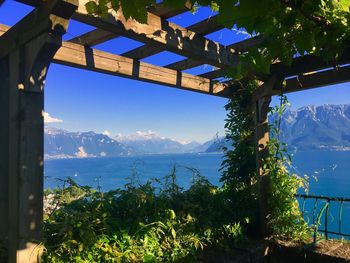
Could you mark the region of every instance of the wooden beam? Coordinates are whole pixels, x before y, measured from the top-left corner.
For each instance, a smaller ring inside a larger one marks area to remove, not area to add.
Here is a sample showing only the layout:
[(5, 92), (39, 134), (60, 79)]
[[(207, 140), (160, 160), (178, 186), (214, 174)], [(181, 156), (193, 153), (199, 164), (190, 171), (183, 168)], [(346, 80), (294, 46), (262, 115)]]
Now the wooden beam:
[(174, 8), (170, 6), (163, 3), (160, 3), (156, 5), (149, 8), (149, 12), (160, 17), (165, 18), (169, 18), (178, 15), (187, 11), (191, 9), (192, 7), (192, 5), (190, 1), (186, 1), (185, 3), (184, 1), (184, 6), (179, 8)]
[(90, 16), (86, 10), (84, 4), (87, 1), (80, 0), (79, 9), (74, 16), (75, 20), (121, 35), (167, 50), (171, 51), (175, 53), (195, 59), (204, 60), (206, 63), (225, 68), (234, 67), (238, 61), (238, 57), (234, 50), (225, 47), (214, 41), (208, 40), (192, 31), (188, 30), (173, 23), (167, 21), (153, 14), (148, 13), (147, 24), (142, 24), (130, 19), (126, 21), (121, 12), (112, 12), (106, 19)]
[(217, 70), (213, 70), (199, 75), (199, 76), (204, 77), (209, 79), (213, 79), (222, 77), (226, 76), (226, 71), (221, 69), (215, 69)]
[[(285, 93), (297, 92), (310, 89), (317, 88), (329, 85), (333, 85), (348, 82), (350, 81), (350, 66), (346, 66), (338, 68), (307, 74), (292, 78), (286, 80), (286, 85), (283, 89)], [(282, 87), (278, 86), (272, 91), (272, 95), (276, 95), (279, 94)]]
[[(245, 52), (249, 50), (251, 48), (260, 44), (261, 44), (264, 39), (262, 36), (256, 36), (227, 46), (227, 48), (235, 50), (237, 52)], [(206, 63), (204, 62), (199, 60), (195, 60), (188, 58), (183, 60), (170, 64), (166, 66), (165, 67), (178, 70), (183, 70), (195, 67)], [(226, 73), (226, 70), (219, 68), (210, 73), (210, 76), (208, 72), (208, 78), (213, 79), (221, 77), (224, 77)], [(207, 77), (205, 72), (203, 76)]]
[[(217, 82), (213, 82), (208, 79), (153, 65), (147, 63), (97, 50), (77, 44), (68, 42), (63, 42), (62, 46), (56, 54), (53, 61), (56, 63), (74, 67), (128, 78), (138, 80), (189, 90), (224, 97), (228, 97), (229, 95), (227, 91), (223, 92), (228, 85)], [(4, 25), (0, 25), (0, 36), (11, 27), (9, 27)]]
[(197, 33), (197, 34), (206, 35), (222, 29), (225, 27), (218, 23), (218, 15), (214, 15), (190, 26), (188, 27), (187, 28), (187, 29)]
[[(94, 46), (112, 39), (119, 37), (119, 36), (111, 32), (96, 28), (96, 29), (76, 37), (69, 40), (69, 42), (75, 43), (87, 46)], [(168, 9), (170, 8), (164, 6), (164, 4), (159, 4), (151, 8), (150, 7), (150, 12), (163, 18), (168, 18), (176, 15), (186, 11), (186, 7), (177, 9)]]
[(115, 34), (101, 29), (95, 29), (86, 33), (71, 39), (68, 41), (70, 42), (83, 45), (86, 46), (93, 46), (107, 41), (118, 37), (119, 36)]
[(337, 63), (327, 62), (319, 56), (309, 55), (304, 56), (295, 58), (291, 66), (288, 66), (280, 62), (271, 65), (271, 74), (276, 75), (280, 75), (284, 77), (287, 77), (301, 74), (320, 70), (328, 68), (334, 67), (338, 64), (343, 65), (341, 64), (346, 64), (350, 63), (350, 48), (343, 51), (343, 53), (337, 61)]
[(193, 68), (201, 65), (206, 64), (204, 61), (199, 60), (195, 60), (186, 58), (186, 59), (181, 60), (167, 65), (164, 67), (168, 68), (181, 71), (187, 69)]
[(72, 43), (65, 42), (57, 53), (54, 58), (54, 62), (60, 64), (118, 76), (155, 83), (208, 94), (220, 96), (220, 91), (221, 93), (227, 86), (220, 83), (214, 83), (207, 79), (164, 68), (117, 55), (112, 54)]
[[(198, 34), (203, 35), (208, 34), (224, 27), (218, 24), (217, 20), (217, 16), (213, 16), (213, 17), (204, 20), (188, 27), (186, 28)], [(165, 50), (149, 45), (144, 45), (142, 46), (124, 53), (121, 55), (123, 56), (140, 60), (141, 59), (157, 54)]]
[[(14, 50), (27, 41), (36, 37), (41, 30), (49, 27), (53, 30), (57, 30), (59, 33), (64, 31), (62, 24), (63, 22), (67, 24), (69, 22), (64, 21), (73, 11), (77, 8), (74, 4), (74, 0), (63, 0), (58, 2), (56, 1), (51, 1), (45, 2), (45, 8), (36, 9), (32, 11), (34, 15), (30, 16), (28, 15), (26, 16), (16, 24), (14, 30), (9, 31), (2, 36), (0, 48), (0, 58), (7, 54), (12, 50)], [(50, 13), (52, 10), (52, 14)]]

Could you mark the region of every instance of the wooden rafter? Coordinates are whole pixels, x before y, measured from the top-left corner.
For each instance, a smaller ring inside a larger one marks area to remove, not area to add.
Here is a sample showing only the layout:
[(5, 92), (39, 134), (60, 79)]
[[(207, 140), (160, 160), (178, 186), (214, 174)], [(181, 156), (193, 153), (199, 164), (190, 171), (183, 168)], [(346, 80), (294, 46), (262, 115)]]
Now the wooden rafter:
[[(128, 78), (138, 80), (165, 85), (198, 92), (225, 97), (229, 96), (229, 95), (226, 89), (227, 85), (219, 82), (214, 82), (204, 78), (157, 66), (147, 63), (101, 51), (78, 44), (64, 41), (62, 46), (57, 52), (54, 58), (53, 62), (74, 67)], [(10, 27), (4, 25), (0, 25), (0, 36), (6, 32)]]
[[(228, 68), (236, 66), (238, 62), (238, 57), (234, 50), (229, 49), (218, 43), (204, 38), (194, 32), (167, 21), (158, 16), (148, 12), (148, 19), (147, 24), (142, 24), (131, 19), (126, 21), (120, 11), (111, 13), (106, 19), (90, 16), (86, 10), (85, 3), (89, 0), (79, 0), (79, 10), (74, 14), (73, 19), (107, 31), (133, 39), (163, 50), (167, 50), (188, 57), (202, 61), (205, 63), (220, 67)], [(16, 0), (18, 1), (34, 5), (39, 2), (36, 0)]]
[[(292, 78), (286, 80), (286, 85), (283, 89), (285, 93), (295, 92), (310, 89), (316, 88), (329, 85), (333, 85), (341, 83), (350, 82), (350, 66), (343, 66), (345, 67), (336, 68), (304, 75)], [(273, 96), (279, 94), (279, 91), (274, 90)], [(281, 87), (278, 88), (281, 89)]]
[[(214, 16), (187, 27), (187, 29), (196, 33), (200, 35), (205, 35), (216, 31), (223, 28), (222, 26), (218, 24), (217, 20), (217, 16)], [(124, 53), (121, 55), (128, 57), (136, 59), (140, 59), (154, 55), (159, 53), (163, 51), (164, 50), (148, 45), (144, 45), (142, 46)]]
[[(168, 68), (178, 71), (204, 64), (210, 64), (218, 67), (216, 70), (198, 76), (207, 79), (213, 79), (225, 76), (226, 70), (235, 65), (238, 61), (238, 55), (234, 52), (244, 52), (253, 47), (260, 44), (264, 39), (261, 35), (224, 47), (215, 42), (207, 40), (202, 36), (191, 30), (198, 30), (193, 27), (189, 30), (168, 22), (153, 13), (148, 13), (148, 24), (144, 25), (132, 20), (125, 21), (120, 14), (116, 14), (110, 15), (109, 19), (105, 20), (95, 17), (89, 16), (84, 7), (84, 3), (88, 0), (80, 0), (80, 10), (72, 17), (81, 22), (86, 23), (106, 31), (126, 36), (140, 41), (150, 45), (148, 46), (155, 51), (162, 50), (168, 50), (188, 57), (187, 59), (165, 66)], [(295, 59), (291, 67), (287, 67), (281, 63), (276, 63), (271, 66), (271, 71), (273, 75), (278, 75), (282, 77), (286, 77), (319, 70), (333, 66), (324, 62), (320, 57), (307, 56)], [(350, 62), (350, 52), (347, 51), (340, 61), (342, 65)], [(33, 5), (37, 4), (39, 0), (16, 0), (18, 1)], [(173, 15), (172, 10), (166, 8), (162, 11), (169, 15)], [(215, 18), (210, 22), (215, 28)], [(145, 56), (144, 53), (139, 56)]]
[(115, 34), (101, 29), (95, 29), (79, 36), (73, 38), (68, 41), (70, 42), (90, 47), (107, 41), (119, 37)]
[(79, 8), (73, 18), (81, 22), (121, 35), (131, 38), (144, 43), (148, 44), (188, 57), (195, 59), (203, 60), (207, 63), (215, 66), (227, 68), (236, 66), (238, 61), (238, 57), (234, 50), (225, 47), (216, 42), (206, 39), (192, 31), (188, 30), (173, 23), (171, 23), (153, 14), (148, 13), (148, 17), (147, 24), (142, 24), (131, 19), (126, 21), (120, 11), (109, 15), (107, 19), (104, 19), (88, 15), (84, 5), (84, 1), (80, 1)]
[[(251, 48), (258, 45), (262, 42), (264, 38), (260, 36), (256, 36), (227, 46), (227, 48), (235, 50), (237, 52), (245, 52), (249, 50)], [(183, 70), (191, 68), (205, 64), (203, 61), (190, 59), (191, 58), (188, 58), (174, 63), (172, 63), (166, 66), (165, 67), (177, 70)], [(210, 78), (213, 79), (225, 76), (226, 70), (219, 68), (211, 72)]]
[[(93, 30), (69, 40), (71, 42), (88, 46), (94, 46), (112, 39), (120, 37), (112, 32), (110, 32), (97, 28)], [(166, 19), (167, 18), (180, 14), (188, 9), (186, 7), (175, 9), (170, 9), (164, 6), (164, 4), (157, 4), (157, 5), (151, 8), (150, 7), (150, 12), (161, 17)]]

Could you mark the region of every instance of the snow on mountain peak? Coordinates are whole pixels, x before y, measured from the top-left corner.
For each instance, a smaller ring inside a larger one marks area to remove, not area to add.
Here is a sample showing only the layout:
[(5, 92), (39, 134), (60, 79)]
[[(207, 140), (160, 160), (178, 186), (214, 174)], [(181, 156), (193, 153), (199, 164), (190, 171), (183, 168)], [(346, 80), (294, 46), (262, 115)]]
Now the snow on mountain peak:
[(114, 138), (119, 141), (133, 141), (150, 140), (161, 140), (166, 138), (164, 137), (159, 137), (157, 133), (153, 131), (149, 130), (147, 131), (137, 131), (133, 134), (124, 136), (120, 134), (119, 134)]

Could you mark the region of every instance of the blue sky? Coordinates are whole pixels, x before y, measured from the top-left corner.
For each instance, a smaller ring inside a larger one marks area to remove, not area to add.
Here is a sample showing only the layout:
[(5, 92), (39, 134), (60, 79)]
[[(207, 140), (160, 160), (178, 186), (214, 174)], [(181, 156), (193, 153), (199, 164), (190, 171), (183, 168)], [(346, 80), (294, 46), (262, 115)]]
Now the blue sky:
[[(129, 134), (138, 131), (145, 131), (152, 130), (163, 136), (183, 141), (197, 140), (202, 142), (213, 137), (218, 131), (223, 135), (225, 114), (224, 105), (228, 103), (226, 99), (133, 80), (52, 64), (47, 77), (45, 91), (45, 111), (58, 121), (49, 125), (73, 131), (92, 131), (101, 132), (108, 130), (112, 134)], [(294, 109), (305, 105), (338, 104), (350, 103), (350, 97), (349, 84), (341, 84), (330, 87), (311, 90), (287, 95)], [(0, 24), (12, 25), (32, 9), (12, 0), (6, 0), (0, 10)], [(96, 48), (119, 54), (143, 44), (123, 38), (118, 38), (97, 46)], [(225, 45), (233, 43), (248, 37), (237, 31), (231, 31), (226, 29), (208, 36), (208, 37)], [(206, 18), (213, 13), (207, 8), (198, 11), (195, 15), (188, 13), (170, 19), (184, 27)], [(142, 60), (147, 62), (162, 66), (179, 60), (183, 57), (169, 52), (163, 52), (157, 55)], [(92, 29), (91, 27), (72, 21), (64, 38), (69, 39)], [(210, 66), (202, 66), (186, 71), (193, 74), (197, 74), (211, 70)]]

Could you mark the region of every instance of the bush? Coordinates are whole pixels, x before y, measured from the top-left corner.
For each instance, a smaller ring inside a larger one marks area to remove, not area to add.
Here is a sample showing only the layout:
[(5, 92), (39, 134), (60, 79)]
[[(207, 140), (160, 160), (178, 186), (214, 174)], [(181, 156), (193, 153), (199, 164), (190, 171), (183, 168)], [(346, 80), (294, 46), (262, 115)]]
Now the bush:
[(230, 211), (224, 201), (223, 191), (212, 185), (204, 177), (197, 176), (190, 188), (185, 191), (176, 184), (175, 169), (170, 175), (157, 183), (153, 180), (142, 185), (128, 184), (124, 188), (104, 193), (93, 190), (87, 187), (80, 187), (70, 179), (67, 181), (69, 186), (46, 193), (53, 201), (55, 209), (46, 214), (44, 228), (46, 249), (44, 256), (44, 262), (193, 262), (204, 248), (212, 245), (229, 246), (242, 238), (243, 234), (240, 224), (231, 222), (228, 215), (221, 211)]

